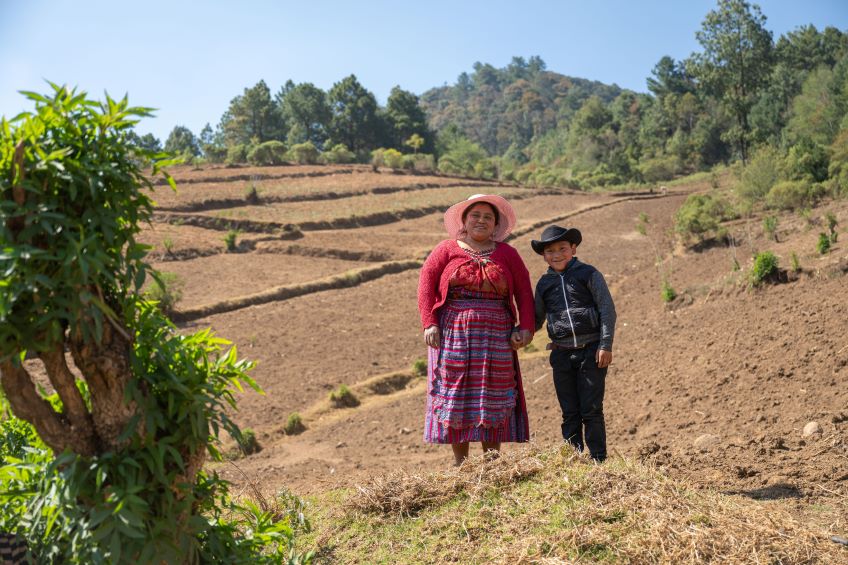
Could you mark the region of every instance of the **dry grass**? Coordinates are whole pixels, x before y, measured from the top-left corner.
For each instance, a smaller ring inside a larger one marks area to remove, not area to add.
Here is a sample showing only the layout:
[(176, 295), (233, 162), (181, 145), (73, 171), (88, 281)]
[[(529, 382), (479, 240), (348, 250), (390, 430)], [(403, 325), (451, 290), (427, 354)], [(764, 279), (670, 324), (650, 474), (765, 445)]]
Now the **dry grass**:
[(338, 509), (316, 519), (318, 534), (315, 540), (326, 562), (483, 563), (710, 563), (736, 564), (749, 563), (845, 563), (848, 551), (829, 540), (829, 533), (813, 531), (782, 510), (749, 499), (696, 490), (649, 467), (615, 457), (600, 466), (566, 448), (542, 451), (531, 446), (504, 452), (500, 458), (471, 458), (461, 468), (433, 473), (396, 472), (361, 485)]

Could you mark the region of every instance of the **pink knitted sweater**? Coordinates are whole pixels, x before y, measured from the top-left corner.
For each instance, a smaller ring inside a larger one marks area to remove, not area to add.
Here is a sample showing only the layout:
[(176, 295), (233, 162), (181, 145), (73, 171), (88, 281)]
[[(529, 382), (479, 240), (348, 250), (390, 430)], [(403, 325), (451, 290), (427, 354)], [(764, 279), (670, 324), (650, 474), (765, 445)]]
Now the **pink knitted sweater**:
[[(447, 300), (450, 278), (456, 269), (468, 260), (468, 254), (460, 248), (456, 240), (443, 240), (435, 247), (426, 260), (421, 270), (418, 289), (418, 305), (423, 329), (439, 323), (438, 310)], [(494, 252), (488, 258), (498, 265), (503, 271), (508, 283), (508, 300), (513, 319), (519, 321), (519, 327), (534, 333), (535, 325), (534, 298), (528, 271), (517, 251), (508, 244), (499, 242)]]

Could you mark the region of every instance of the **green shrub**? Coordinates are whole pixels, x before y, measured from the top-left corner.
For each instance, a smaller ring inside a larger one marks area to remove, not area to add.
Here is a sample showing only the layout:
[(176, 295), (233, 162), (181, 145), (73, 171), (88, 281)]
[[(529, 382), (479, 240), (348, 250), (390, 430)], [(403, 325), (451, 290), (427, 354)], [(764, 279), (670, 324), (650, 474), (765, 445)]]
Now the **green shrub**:
[(284, 432), (288, 435), (296, 435), (306, 430), (306, 428), (299, 413), (293, 412), (288, 416), (287, 421), (284, 427)]
[(838, 221), (834, 213), (829, 211), (825, 215), (825, 219), (829, 233), (832, 244), (837, 242), (838, 234), (836, 229), (838, 225)]
[(674, 300), (677, 296), (677, 294), (673, 288), (667, 280), (663, 280), (661, 288), (661, 297), (664, 302), (668, 303)]
[(339, 408), (346, 407), (354, 407), (359, 405), (360, 403), (352, 391), (345, 384), (341, 384), (340, 386), (329, 394), (329, 399), (334, 406)]
[(240, 234), (239, 230), (229, 230), (223, 238), (225, 246), (227, 252), (235, 252), (238, 248), (237, 239)]
[(174, 247), (174, 243), (173, 239), (165, 237), (162, 241), (162, 245), (168, 255), (171, 255), (173, 251)]
[(821, 232), (819, 236), (817, 243), (816, 248), (819, 254), (823, 255), (827, 254), (830, 250), (831, 246), (831, 242), (830, 238), (828, 234)]
[(286, 153), (286, 147), (283, 142), (276, 140), (270, 140), (255, 146), (247, 153), (247, 159), (250, 164), (261, 166), (265, 166), (280, 165), (285, 163)]
[(242, 164), (247, 162), (248, 153), (250, 149), (249, 145), (241, 144), (233, 145), (227, 148), (226, 159), (226, 164)]
[(797, 273), (801, 271), (801, 267), (799, 259), (796, 252), (792, 251), (790, 257), (792, 271)]
[(777, 182), (771, 189), (766, 196), (766, 203), (768, 207), (784, 210), (800, 209), (814, 205), (820, 194), (820, 189), (815, 188), (809, 181), (795, 180)]
[(782, 155), (780, 151), (770, 146), (763, 146), (754, 153), (747, 165), (740, 173), (739, 179), (734, 188), (737, 194), (746, 201), (753, 202), (759, 202), (763, 200), (779, 179), (779, 172), (782, 161)]
[(672, 155), (666, 155), (642, 161), (638, 168), (641, 175), (645, 182), (650, 183), (656, 183), (662, 181), (670, 180), (680, 172), (681, 166), (678, 158)]
[(805, 137), (798, 142), (791, 146), (783, 163), (782, 171), (785, 178), (792, 180), (806, 181), (812, 184), (825, 181), (828, 177), (828, 157), (826, 149)]
[(777, 243), (777, 234), (778, 218), (775, 216), (767, 216), (763, 218), (763, 228), (765, 233), (772, 239)]
[(160, 272), (154, 276), (151, 286), (144, 294), (146, 299), (157, 303), (160, 310), (165, 314), (169, 316), (173, 314), (179, 301), (182, 299), (182, 294), (185, 284), (184, 280), (180, 276), (175, 273), (167, 272)]
[(675, 231), (687, 239), (692, 236), (696, 236), (699, 241), (704, 239), (705, 235), (718, 229), (720, 222), (733, 218), (735, 214), (730, 206), (723, 198), (709, 194), (694, 194), (687, 197), (684, 203), (677, 211), (675, 215)]
[(349, 150), (344, 144), (336, 144), (329, 151), (324, 151), (321, 155), (321, 161), (328, 164), (342, 164), (354, 162), (355, 157), (354, 153)]
[(289, 153), (293, 161), (301, 165), (314, 164), (318, 163), (319, 159), (319, 153), (314, 144), (310, 141), (306, 141), (306, 142), (293, 145), (290, 150)]
[(775, 276), (778, 271), (778, 261), (776, 256), (769, 251), (759, 253), (755, 256), (751, 272), (751, 283), (756, 286), (761, 284), (770, 278)]
[(402, 168), (403, 164), (403, 155), (399, 151), (390, 148), (383, 151), (382, 158), (384, 165), (394, 170), (398, 170)]
[(371, 151), (370, 163), (375, 170), (380, 167), (385, 165), (384, 158), (384, 154), (386, 150), (383, 148), (379, 148)]
[(259, 442), (254, 431), (249, 428), (244, 428), (237, 439), (240, 452), (246, 456), (258, 453), (263, 449)]
[(228, 150), (225, 146), (211, 145), (207, 145), (202, 149), (207, 160), (211, 163), (223, 163), (226, 161), (228, 154)]
[(428, 366), (426, 358), (418, 358), (413, 362), (412, 369), (414, 375), (419, 376), (423, 376), (427, 374), (427, 370)]

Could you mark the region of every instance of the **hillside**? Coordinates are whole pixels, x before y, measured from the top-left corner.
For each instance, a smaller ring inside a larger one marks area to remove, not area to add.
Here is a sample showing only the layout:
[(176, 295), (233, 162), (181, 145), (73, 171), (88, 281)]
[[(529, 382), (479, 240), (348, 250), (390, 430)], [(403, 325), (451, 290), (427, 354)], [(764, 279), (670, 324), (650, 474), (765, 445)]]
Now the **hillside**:
[[(253, 375), (266, 394), (242, 394), (237, 422), (255, 431), (263, 451), (234, 462), (213, 465), (213, 469), (240, 485), (254, 484), (267, 494), (284, 487), (325, 501), (329, 490), (349, 489), (394, 473), (449, 468), (450, 452), (421, 442), (425, 384), (413, 371), (413, 363), (426, 355), (416, 309), (417, 268), (427, 251), (443, 238), (442, 209), (476, 192), (500, 193), (510, 197), (520, 218), (512, 244), (521, 252), (535, 280), (545, 267), (528, 245), (544, 226), (554, 221), (581, 228), (585, 238), (578, 255), (604, 272), (616, 301), (619, 318), (613, 365), (607, 382), (606, 411), (610, 449), (617, 455), (605, 478), (634, 467), (633, 481), (671, 480), (735, 507), (790, 514), (819, 539), (846, 534), (848, 510), (848, 324), (846, 292), (848, 202), (828, 201), (805, 216), (779, 214), (776, 243), (763, 233), (761, 217), (730, 222), (725, 227), (737, 245), (708, 244), (688, 249), (665, 240), (674, 213), (689, 193), (714, 190), (707, 181), (680, 183), (661, 193), (592, 193), (535, 189), (439, 176), (393, 174), (364, 167), (340, 166), (176, 169), (177, 194), (163, 187), (153, 193), (161, 209), (141, 238), (152, 246), (156, 268), (176, 274), (183, 293), (175, 314), (185, 332), (209, 327), (237, 344), (241, 355), (258, 361)], [(560, 444), (557, 406), (541, 333), (521, 358), (535, 449), (545, 451)], [(787, 269), (794, 251), (802, 267), (782, 284), (753, 288), (747, 281), (753, 250), (773, 250)], [(679, 298), (663, 304), (653, 245), (673, 252), (664, 264)], [(826, 211), (836, 215), (840, 239), (826, 256), (814, 250)], [(351, 408), (333, 408), (327, 395), (342, 383), (351, 388), (361, 404)], [(296, 412), (307, 429), (301, 433), (285, 433), (287, 421)], [(648, 238), (635, 229), (641, 213), (649, 217)], [(801, 431), (812, 420), (822, 431), (805, 438)], [(233, 252), (226, 253), (225, 237), (236, 228)], [(517, 487), (516, 500), (533, 496)], [(518, 452), (515, 446), (506, 446), (505, 458)], [(733, 179), (721, 176), (722, 188)]]

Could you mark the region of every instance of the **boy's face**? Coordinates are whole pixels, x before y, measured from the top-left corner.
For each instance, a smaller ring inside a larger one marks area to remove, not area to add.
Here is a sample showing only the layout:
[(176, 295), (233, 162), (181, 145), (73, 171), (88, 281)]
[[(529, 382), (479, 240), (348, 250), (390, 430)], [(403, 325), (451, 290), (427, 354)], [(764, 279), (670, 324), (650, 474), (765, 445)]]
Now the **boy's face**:
[(561, 272), (565, 270), (567, 263), (575, 256), (577, 245), (566, 241), (558, 241), (545, 246), (543, 252), (543, 256), (547, 264), (557, 272)]

